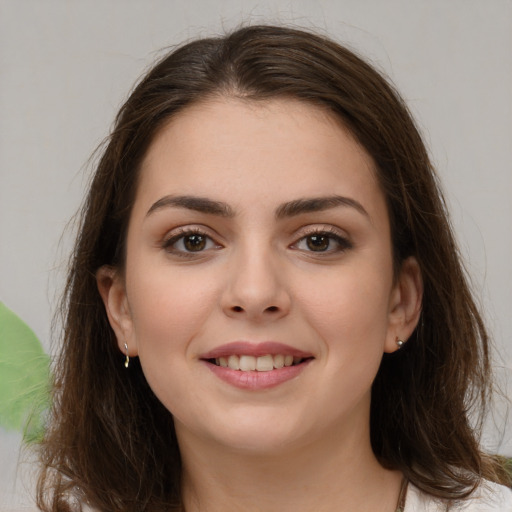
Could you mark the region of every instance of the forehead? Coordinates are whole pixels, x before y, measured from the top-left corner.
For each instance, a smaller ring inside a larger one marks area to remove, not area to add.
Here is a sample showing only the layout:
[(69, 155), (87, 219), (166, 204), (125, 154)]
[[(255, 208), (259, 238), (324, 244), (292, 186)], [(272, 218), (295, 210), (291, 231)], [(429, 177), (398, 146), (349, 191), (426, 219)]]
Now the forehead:
[(372, 159), (337, 118), (322, 108), (292, 99), (278, 99), (261, 102), (219, 98), (188, 107), (170, 120), (157, 134), (149, 148), (142, 165), (137, 198), (147, 203), (160, 194), (194, 194), (204, 195), (225, 201), (226, 197), (232, 202), (257, 201), (271, 196), (277, 201), (286, 201), (306, 196), (318, 196), (335, 193), (363, 196), (370, 202), (382, 196), (377, 181)]

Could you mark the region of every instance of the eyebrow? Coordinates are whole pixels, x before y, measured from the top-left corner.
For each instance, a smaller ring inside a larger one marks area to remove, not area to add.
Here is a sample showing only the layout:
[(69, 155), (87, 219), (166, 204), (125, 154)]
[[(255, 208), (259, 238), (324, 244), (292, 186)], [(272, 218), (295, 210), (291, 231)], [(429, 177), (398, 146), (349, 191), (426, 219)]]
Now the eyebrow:
[(163, 197), (154, 203), (149, 209), (146, 215), (147, 217), (156, 211), (168, 207), (172, 207), (188, 209), (203, 213), (224, 217), (234, 217), (234, 212), (230, 206), (225, 203), (219, 201), (215, 201), (207, 198), (194, 196), (175, 196), (169, 195)]
[(279, 219), (295, 216), (302, 214), (322, 211), (342, 206), (354, 208), (355, 210), (369, 218), (369, 215), (365, 208), (357, 201), (351, 198), (337, 195), (332, 196), (311, 198), (304, 198), (295, 200), (285, 203), (278, 208), (276, 212), (276, 218)]
[[(302, 198), (284, 203), (277, 208), (275, 215), (276, 219), (281, 219), (300, 215), (302, 214), (322, 211), (342, 206), (353, 208), (367, 217), (370, 216), (361, 203), (351, 198), (337, 195), (322, 197)], [(176, 196), (168, 195), (161, 198), (151, 205), (146, 215), (147, 216), (161, 209), (171, 207), (188, 209), (202, 213), (224, 217), (234, 217), (235, 213), (231, 206), (223, 202), (202, 197), (183, 195), (185, 196)]]

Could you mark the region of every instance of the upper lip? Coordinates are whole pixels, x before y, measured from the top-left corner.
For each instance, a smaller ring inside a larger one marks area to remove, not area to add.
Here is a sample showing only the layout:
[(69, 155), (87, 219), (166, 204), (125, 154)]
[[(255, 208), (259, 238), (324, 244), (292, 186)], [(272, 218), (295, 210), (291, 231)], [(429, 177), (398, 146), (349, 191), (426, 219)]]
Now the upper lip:
[(269, 355), (291, 355), (295, 357), (306, 358), (313, 357), (311, 353), (303, 351), (286, 344), (272, 341), (267, 341), (258, 343), (254, 343), (245, 341), (235, 341), (217, 347), (208, 352), (201, 355), (199, 359), (216, 359), (222, 357), (228, 357), (231, 355), (248, 355), (258, 357)]

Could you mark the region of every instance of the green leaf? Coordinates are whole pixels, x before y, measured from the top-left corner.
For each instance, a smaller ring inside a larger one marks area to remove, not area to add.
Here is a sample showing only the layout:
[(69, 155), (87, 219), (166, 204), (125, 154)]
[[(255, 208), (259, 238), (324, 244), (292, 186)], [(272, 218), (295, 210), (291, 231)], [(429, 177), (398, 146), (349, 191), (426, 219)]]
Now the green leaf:
[(25, 441), (30, 442), (39, 440), (44, 432), (44, 413), (49, 408), (50, 398), (49, 357), (44, 351), (39, 341), (32, 330), (12, 311), (0, 301), (0, 426), (8, 430), (16, 430), (24, 432)]

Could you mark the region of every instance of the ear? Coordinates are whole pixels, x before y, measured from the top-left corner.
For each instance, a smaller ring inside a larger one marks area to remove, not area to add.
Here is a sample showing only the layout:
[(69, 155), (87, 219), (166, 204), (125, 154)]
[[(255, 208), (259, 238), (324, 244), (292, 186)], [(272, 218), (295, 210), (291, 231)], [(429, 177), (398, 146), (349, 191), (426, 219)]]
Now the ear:
[(421, 313), (423, 290), (423, 282), (420, 267), (415, 257), (409, 257), (403, 263), (391, 294), (388, 328), (385, 346), (385, 352), (393, 352), (398, 349), (397, 340), (401, 340), (405, 342), (412, 334), (418, 322)]
[(104, 265), (97, 271), (96, 276), (97, 286), (105, 307), (109, 322), (116, 336), (119, 349), (124, 354), (126, 353), (125, 342), (129, 348), (129, 356), (133, 357), (138, 355), (138, 351), (133, 328), (133, 322), (127, 297), (124, 279), (117, 269), (108, 265)]

